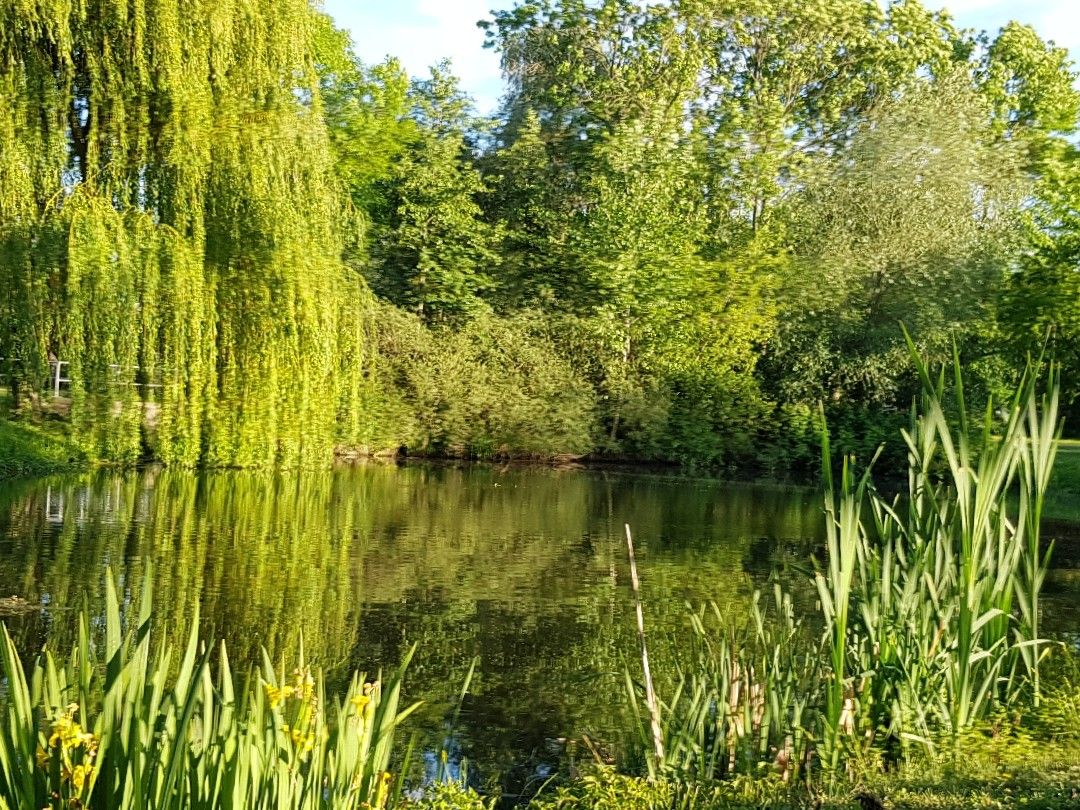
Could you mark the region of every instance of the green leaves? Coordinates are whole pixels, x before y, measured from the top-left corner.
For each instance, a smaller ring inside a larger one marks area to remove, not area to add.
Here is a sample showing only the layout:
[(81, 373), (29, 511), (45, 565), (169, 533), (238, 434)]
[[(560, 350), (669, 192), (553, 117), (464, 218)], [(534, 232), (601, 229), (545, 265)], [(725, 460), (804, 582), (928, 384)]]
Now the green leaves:
[(946, 361), (953, 340), (963, 348), (982, 343), (981, 325), (988, 322), (1007, 277), (1007, 265), (1021, 240), (1020, 204), (1025, 184), (1019, 151), (1007, 145), (993, 145), (985, 102), (957, 75), (910, 90), (895, 100), (881, 104), (854, 132), (845, 152), (804, 175), (804, 191), (783, 210), (796, 258), (783, 286), (781, 326), (770, 368), (807, 370), (805, 375), (787, 372), (778, 388), (784, 398), (833, 400), (848, 403), (902, 405), (913, 392), (910, 364), (895, 323), (906, 322), (923, 350), (938, 362)]
[(812, 576), (819, 622), (806, 627), (795, 621), (790, 599), (777, 589), (774, 614), (767, 614), (757, 603), (750, 618), (724, 616), (714, 608), (716, 629), (707, 632), (703, 615), (690, 617), (699, 646), (664, 709), (666, 771), (698, 779), (777, 766), (786, 779), (803, 767), (813, 749), (831, 777), (875, 754), (898, 758), (909, 745), (930, 746), (943, 739), (956, 745), (964, 733), (1000, 710), (1011, 710), (1040, 701), (1039, 663), (1045, 643), (1038, 635), (1039, 594), (1050, 559), (1039, 538), (1038, 521), (1057, 442), (1057, 373), (1030, 366), (999, 420), (991, 407), (982, 431), (966, 412), (959, 360), (955, 359), (951, 402), (946, 401), (945, 374), (933, 376), (908, 337), (912, 360), (922, 383), (922, 400), (904, 437), (908, 449), (907, 492), (889, 502), (874, 489), (868, 466), (857, 476), (851, 459), (844, 458), (836, 480), (828, 433), (823, 434), (826, 531), (825, 557)]
[(320, 677), (301, 662), (291, 674), (276, 674), (268, 663), (263, 678), (249, 677), (237, 691), (223, 645), (216, 659), (217, 681), (211, 673), (212, 649), (201, 647), (196, 619), (178, 669), (170, 668), (171, 652), (163, 649), (151, 660), (148, 629), (151, 576), (147, 572), (136, 633), (123, 633), (120, 601), (109, 574), (106, 596), (104, 650), (97, 650), (85, 628), (75, 649), (59, 666), (49, 652), (35, 663), (29, 685), (15, 647), (5, 629), (0, 669), (10, 688), (0, 709), (0, 797), (14, 810), (67, 806), (71, 798), (87, 806), (123, 809), (206, 808), (318, 810), (386, 806), (392, 795), (392, 778), (388, 771), (396, 729), (417, 707), (400, 708), (401, 677), (411, 653), (394, 673), (370, 682), (357, 673), (343, 698), (334, 701), (324, 693)]
[(1067, 50), (1042, 40), (1032, 27), (1010, 21), (986, 47), (980, 66), (979, 87), (993, 106), (995, 125), (1002, 134), (1016, 136), (1072, 132), (1076, 128), (1080, 111), (1080, 95), (1073, 83), (1075, 75)]
[[(0, 310), (4, 315), (0, 356), (15, 357), (16, 400), (40, 411), (39, 382), (49, 356), (69, 363), (72, 438), (89, 454), (124, 464), (149, 456), (169, 463), (260, 466), (328, 462), (339, 436), (338, 413), (361, 419), (365, 345), (351, 326), (364, 318), (369, 291), (341, 262), (349, 228), (328, 132), (355, 122), (339, 109), (324, 113), (320, 91), (360, 82), (343, 53), (342, 37), (304, 1), (190, 8), (182, 3), (135, 4), (110, 2), (78, 7), (17, 5), (5, 9), (0, 46), (7, 69), (0, 81)], [(387, 74), (384, 106), (393, 107), (394, 77)]]
[(416, 84), (410, 97), (418, 136), (392, 168), (388, 181), (386, 214), (376, 222), (370, 277), (374, 291), (429, 321), (458, 321), (483, 309), (479, 295), (492, 286), (491, 272), (501, 261), (497, 251), (502, 229), (484, 221), (478, 199), (487, 189), (471, 159), (465, 138), (469, 105), (445, 63), (433, 69), (429, 80)]

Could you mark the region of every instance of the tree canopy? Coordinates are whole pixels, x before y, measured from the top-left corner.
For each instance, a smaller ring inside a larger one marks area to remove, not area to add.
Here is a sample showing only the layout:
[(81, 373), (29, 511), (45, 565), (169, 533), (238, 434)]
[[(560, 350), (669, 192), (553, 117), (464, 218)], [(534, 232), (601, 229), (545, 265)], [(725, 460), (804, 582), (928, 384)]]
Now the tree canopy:
[[(988, 397), (1045, 341), (1067, 369), (1080, 366), (1080, 168), (1075, 143), (1080, 101), (1068, 53), (1017, 21), (992, 34), (959, 30), (948, 15), (911, 0), (696, 0), (529, 0), (479, 22), (502, 62), (507, 88), (497, 115), (478, 118), (447, 62), (411, 79), (397, 60), (364, 65), (333, 21), (306, 0), (194, 3), (103, 0), (70, 6), (13, 1), (0, 6), (0, 345), (13, 413), (31, 419), (60, 411), (41, 390), (51, 360), (67, 362), (64, 397), (73, 436), (92, 455), (115, 460), (224, 465), (323, 463), (336, 451), (394, 449), (479, 455), (586, 453), (781, 470), (803, 463), (816, 403), (853, 425), (851, 441), (870, 440), (888, 414), (906, 410), (914, 389), (900, 323), (932, 360), (960, 352)], [(1064, 376), (1067, 402), (1080, 400), (1080, 370)]]

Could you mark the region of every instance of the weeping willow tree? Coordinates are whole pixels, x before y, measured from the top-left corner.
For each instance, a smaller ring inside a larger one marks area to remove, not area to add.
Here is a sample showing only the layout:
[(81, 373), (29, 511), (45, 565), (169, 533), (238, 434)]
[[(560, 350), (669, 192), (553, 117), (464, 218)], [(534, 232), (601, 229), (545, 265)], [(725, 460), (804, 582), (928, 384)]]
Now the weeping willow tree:
[(94, 455), (124, 462), (146, 454), (170, 463), (256, 466), (327, 457), (335, 444), (368, 442), (370, 296), (364, 284), (342, 265), (341, 194), (333, 175), (312, 53), (318, 21), (307, 0), (1, 0), (0, 22), (0, 355), (7, 359), (14, 404), (31, 408), (51, 357), (70, 362), (72, 428), (78, 440)]

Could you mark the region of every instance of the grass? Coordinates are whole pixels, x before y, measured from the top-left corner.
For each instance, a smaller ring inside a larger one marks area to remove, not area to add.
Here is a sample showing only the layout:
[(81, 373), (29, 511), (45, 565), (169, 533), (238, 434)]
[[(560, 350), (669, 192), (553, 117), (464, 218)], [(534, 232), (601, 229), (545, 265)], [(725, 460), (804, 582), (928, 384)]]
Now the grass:
[(1069, 440), (1062, 439), (1060, 443), (1057, 463), (1055, 468), (1051, 486), (1051, 492), (1065, 494), (1080, 495), (1080, 440), (1073, 439)]
[(1080, 440), (1061, 441), (1053, 477), (1049, 488), (1044, 516), (1049, 519), (1071, 522), (1080, 522)]
[[(864, 810), (877, 807), (894, 810), (1080, 810), (1080, 654), (1056, 645), (1044, 661), (1051, 681), (1038, 708), (1029, 704), (1021, 711), (997, 711), (953, 739), (949, 734), (934, 748), (918, 750), (884, 770), (880, 751), (851, 762), (840, 778), (834, 780), (786, 779), (769, 765), (721, 780), (696, 778), (683, 772), (640, 778), (603, 767), (585, 768), (582, 775), (544, 793), (530, 805), (530, 810), (766, 810)], [(443, 803), (442, 809), (480, 810), (481, 805), (466, 803), (467, 793), (457, 790), (461, 805)]]
[(8, 420), (0, 417), (0, 479), (26, 476), (45, 475), (74, 469), (85, 464), (85, 455), (66, 438), (60, 425), (55, 423), (39, 426)]
[[(828, 793), (807, 790), (805, 786), (790, 786), (776, 780), (748, 778), (710, 785), (671, 780), (652, 781), (599, 770), (532, 802), (529, 810), (859, 810), (873, 806), (871, 799), (887, 810), (1077, 810), (1080, 806), (1076, 785), (1080, 782), (1080, 759), (1066, 751), (1058, 755), (1038, 757), (1034, 765), (1013, 759), (995, 764), (978, 756), (962, 769), (946, 763), (923, 762), (869, 782), (849, 782)], [(462, 799), (460, 804), (443, 803), (445, 810), (480, 810), (482, 804), (469, 805)]]

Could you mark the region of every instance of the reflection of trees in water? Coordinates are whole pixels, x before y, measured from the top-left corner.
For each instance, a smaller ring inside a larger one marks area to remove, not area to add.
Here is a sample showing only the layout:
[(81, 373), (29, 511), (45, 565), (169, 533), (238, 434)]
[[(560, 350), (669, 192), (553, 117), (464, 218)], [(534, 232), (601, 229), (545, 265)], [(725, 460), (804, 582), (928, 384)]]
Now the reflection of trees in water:
[(84, 600), (100, 606), (105, 565), (112, 565), (132, 600), (147, 561), (153, 562), (159, 634), (184, 638), (199, 604), (204, 638), (224, 638), (238, 667), (256, 660), (262, 644), (276, 657), (292, 657), (302, 632), (307, 656), (333, 669), (332, 679), (355, 666), (370, 670), (393, 665), (413, 642), (421, 645), (406, 682), (408, 698), (428, 701), (420, 722), (426, 748), (447, 744), (447, 720), (474, 655), (481, 662), (452, 743), (455, 754), (473, 761), (477, 774), (501, 772), (508, 792), (523, 791), (535, 776), (559, 764), (562, 738), (586, 733), (611, 743), (619, 732), (625, 654), (634, 662), (635, 643), (621, 527), (631, 522), (638, 542), (650, 646), (661, 678), (670, 674), (687, 639), (686, 604), (714, 600), (733, 616), (742, 615), (760, 572), (754, 538), (795, 538), (816, 535), (821, 513), (816, 499), (798, 491), (739, 487), (668, 477), (461, 465), (393, 467), (369, 466), (329, 472), (273, 475), (234, 471), (200, 475), (165, 470), (126, 474), (100, 474), (0, 488), (0, 589), (48, 607), (16, 622), (23, 649), (70, 643), (74, 613)]
[[(26, 489), (0, 508), (0, 530), (8, 540), (0, 551), (0, 577), (5, 586), (46, 609), (17, 623), (25, 650), (48, 639), (53, 646), (66, 647), (72, 640), (74, 614), (85, 600), (92, 608), (103, 603), (104, 568), (111, 566), (119, 579), (126, 604), (136, 604), (147, 561), (153, 564), (156, 628), (161, 637), (183, 641), (200, 606), (202, 630), (206, 639), (224, 638), (237, 662), (255, 662), (263, 644), (275, 655), (293, 656), (300, 637), (321, 662), (343, 661), (350, 646), (348, 630), (355, 626), (358, 607), (351, 595), (349, 543), (352, 515), (331, 508), (329, 477), (270, 478), (243, 474), (196, 476), (164, 470), (125, 475), (97, 474)], [(73, 505), (57, 519), (56, 502)]]

